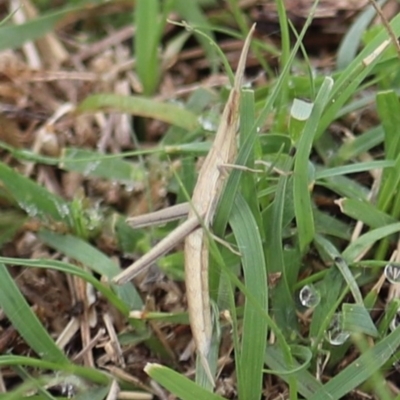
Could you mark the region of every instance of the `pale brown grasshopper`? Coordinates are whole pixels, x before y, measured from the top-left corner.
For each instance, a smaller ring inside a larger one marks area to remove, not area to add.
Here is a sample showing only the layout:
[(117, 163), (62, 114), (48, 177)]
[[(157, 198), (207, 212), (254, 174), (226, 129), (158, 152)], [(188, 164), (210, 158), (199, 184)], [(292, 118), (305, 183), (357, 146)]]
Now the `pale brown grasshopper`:
[[(227, 173), (221, 169), (225, 165), (234, 163), (237, 152), (237, 135), (239, 119), (240, 96), (247, 56), (252, 36), (255, 26), (253, 25), (245, 41), (236, 72), (234, 84), (224, 109), (214, 142), (199, 172), (198, 178), (189, 207), (179, 206), (180, 216), (188, 210), (188, 218), (169, 235), (158, 243), (154, 248), (113, 279), (113, 283), (122, 284), (130, 280), (137, 274), (175, 246), (181, 240), (185, 239), (184, 253), (185, 257), (185, 278), (190, 324), (197, 352), (208, 376), (213, 380), (207, 360), (212, 336), (212, 328), (210, 304), (208, 285), (208, 269), (209, 255), (207, 237), (203, 227), (208, 228), (212, 223), (218, 202), (222, 192)], [(171, 215), (167, 215), (166, 220), (171, 220)], [(136, 219), (136, 223), (143, 224)]]

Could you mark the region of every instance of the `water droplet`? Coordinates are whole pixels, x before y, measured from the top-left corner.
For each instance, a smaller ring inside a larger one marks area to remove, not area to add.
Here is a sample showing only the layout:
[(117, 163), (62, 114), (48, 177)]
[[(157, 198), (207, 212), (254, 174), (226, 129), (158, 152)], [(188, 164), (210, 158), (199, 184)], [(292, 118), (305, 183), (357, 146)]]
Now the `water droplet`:
[(201, 116), (200, 116), (198, 120), (203, 129), (207, 131), (211, 131), (213, 132), (217, 130), (217, 124), (209, 118), (208, 118)]
[(330, 344), (335, 346), (339, 346), (346, 342), (350, 335), (349, 332), (343, 330), (342, 325), (342, 313), (336, 313), (333, 317), (331, 322), (325, 334), (326, 339)]
[(385, 266), (384, 273), (386, 278), (389, 282), (393, 284), (397, 284), (400, 283), (400, 264), (399, 264), (390, 263)]
[(306, 285), (300, 290), (299, 295), (299, 297), (301, 304), (305, 307), (309, 308), (316, 307), (319, 303), (321, 299), (321, 296), (318, 290), (311, 284), (307, 285)]
[(100, 165), (100, 161), (92, 161), (94, 162), (87, 163), (84, 169), (83, 174), (84, 176), (88, 176), (94, 172), (98, 167)]
[(19, 204), (20, 208), (24, 210), (30, 217), (35, 217), (37, 216), (39, 212), (38, 209), (35, 204), (30, 204), (22, 202), (19, 202)]
[(400, 324), (400, 315), (399, 310), (394, 317), (391, 322), (389, 327), (391, 331), (394, 331)]
[(62, 203), (56, 202), (56, 206), (57, 210), (62, 218), (68, 217), (70, 213), (70, 209), (67, 203)]

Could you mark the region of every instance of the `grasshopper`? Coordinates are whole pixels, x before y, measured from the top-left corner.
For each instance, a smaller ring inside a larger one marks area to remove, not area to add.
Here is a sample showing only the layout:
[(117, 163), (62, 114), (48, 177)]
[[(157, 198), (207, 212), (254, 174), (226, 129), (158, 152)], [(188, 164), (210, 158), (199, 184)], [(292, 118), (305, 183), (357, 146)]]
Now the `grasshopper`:
[[(203, 227), (207, 228), (211, 226), (217, 206), (223, 190), (226, 172), (221, 170), (223, 165), (234, 163), (237, 153), (237, 134), (239, 123), (239, 116), (240, 96), (247, 56), (255, 26), (253, 25), (245, 41), (236, 72), (234, 84), (224, 109), (214, 142), (199, 172), (198, 178), (189, 207), (181, 205), (177, 214), (181, 216), (188, 211), (188, 219), (156, 245), (146, 254), (114, 278), (113, 283), (122, 284), (128, 281), (174, 247), (180, 241), (185, 239), (184, 247), (185, 263), (185, 278), (190, 324), (196, 349), (202, 365), (212, 383), (213, 379), (207, 359), (211, 343), (212, 329), (209, 291), (208, 286), (208, 269), (209, 255), (207, 237)], [(171, 220), (171, 214), (165, 213), (165, 220)], [(138, 222), (143, 227), (142, 220)]]

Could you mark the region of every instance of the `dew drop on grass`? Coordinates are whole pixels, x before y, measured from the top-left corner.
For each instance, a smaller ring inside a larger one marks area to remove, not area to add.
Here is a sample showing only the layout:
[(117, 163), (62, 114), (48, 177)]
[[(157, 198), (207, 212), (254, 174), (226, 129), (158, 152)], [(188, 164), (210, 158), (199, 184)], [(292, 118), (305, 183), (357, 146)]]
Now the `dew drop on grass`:
[(85, 177), (90, 175), (91, 174), (97, 169), (100, 164), (100, 161), (92, 161), (94, 162), (87, 163), (84, 169), (83, 174)]
[(60, 203), (56, 202), (56, 207), (59, 214), (62, 218), (64, 218), (68, 217), (70, 213), (70, 209), (68, 205), (69, 204), (64, 203)]
[(35, 204), (28, 204), (23, 202), (19, 202), (19, 204), (20, 208), (24, 210), (30, 217), (35, 217), (37, 216), (39, 212), (38, 209)]
[(344, 344), (349, 337), (350, 333), (342, 329), (342, 315), (343, 314), (339, 313), (334, 314), (331, 322), (325, 334), (325, 338), (331, 345), (338, 346)]
[(393, 331), (400, 325), (400, 316), (399, 312), (400, 310), (398, 310), (398, 311), (392, 320), (389, 327), (390, 327), (390, 330)]
[(318, 290), (311, 284), (307, 285), (306, 285), (300, 290), (299, 294), (299, 298), (301, 303), (304, 307), (311, 308), (316, 307), (319, 303), (321, 299), (321, 296)]
[(384, 273), (386, 278), (389, 282), (393, 284), (397, 284), (400, 283), (400, 264), (399, 264), (390, 263), (385, 266)]
[(211, 131), (213, 132), (217, 130), (217, 124), (209, 118), (206, 118), (202, 116), (201, 115), (198, 119), (199, 122), (202, 127), (205, 131)]

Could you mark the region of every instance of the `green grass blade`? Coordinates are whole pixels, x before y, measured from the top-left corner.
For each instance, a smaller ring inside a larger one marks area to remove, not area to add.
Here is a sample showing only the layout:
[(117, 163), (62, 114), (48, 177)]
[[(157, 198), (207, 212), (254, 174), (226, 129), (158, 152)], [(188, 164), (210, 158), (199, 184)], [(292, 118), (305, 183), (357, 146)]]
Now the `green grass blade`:
[(143, 86), (144, 95), (152, 95), (157, 87), (160, 79), (160, 72), (159, 48), (162, 31), (166, 21), (161, 19), (160, 10), (161, 2), (158, 0), (137, 0), (135, 4), (135, 10), (134, 17), (136, 29), (134, 40), (134, 50), (136, 61), (136, 70), (141, 82)]
[(377, 209), (375, 206), (368, 202), (356, 199), (345, 198), (341, 199), (339, 205), (342, 213), (352, 218), (357, 221), (361, 221), (365, 224), (372, 228), (377, 228), (385, 226), (391, 224), (396, 223), (396, 219), (389, 215)]
[(343, 251), (342, 255), (345, 260), (350, 263), (356, 259), (361, 253), (376, 242), (392, 234), (400, 231), (400, 223), (396, 223), (389, 225), (385, 226), (375, 229), (364, 234), (359, 237), (354, 241), (348, 245), (346, 249)]
[(390, 168), (394, 166), (394, 161), (390, 160), (376, 160), (372, 161), (357, 163), (330, 168), (319, 168), (315, 174), (315, 179), (317, 180), (332, 177), (361, 172), (369, 171), (373, 169), (381, 169)]
[(396, 160), (400, 146), (400, 139), (398, 133), (398, 128), (400, 125), (400, 114), (398, 111), (400, 107), (398, 96), (393, 90), (383, 92), (379, 92), (376, 97), (377, 110), (385, 133), (384, 139), (385, 153), (385, 160)]
[(316, 97), (310, 117), (307, 121), (298, 143), (298, 147), (295, 159), (294, 172), (294, 177), (293, 194), (300, 250), (303, 253), (312, 240), (314, 236), (315, 229), (314, 224), (309, 186), (308, 167), (310, 154), (313, 140), (318, 127), (319, 122), (330, 95), (333, 85), (333, 80), (327, 76)]
[[(293, 377), (298, 383), (297, 388), (299, 393), (307, 399), (309, 398), (316, 392), (322, 388), (322, 384), (309, 372), (304, 369), (300, 369), (299, 371), (293, 373)], [(285, 359), (280, 348), (277, 346), (268, 346), (265, 357), (265, 361), (271, 370), (280, 371), (287, 369), (287, 364), (285, 363)], [(291, 378), (286, 374), (278, 375), (281, 379), (287, 382)], [(300, 367), (300, 364), (296, 361), (293, 362), (293, 367), (296, 368)]]
[(106, 94), (98, 94), (87, 97), (84, 101), (79, 104), (77, 112), (96, 112), (102, 110), (110, 110), (122, 112), (144, 117), (152, 118), (189, 130), (195, 130), (200, 127), (197, 116), (182, 107), (169, 103), (165, 103), (139, 96), (125, 96), (114, 94)]
[(145, 178), (145, 173), (139, 164), (126, 161), (119, 158), (102, 158), (104, 154), (84, 149), (74, 148), (64, 148), (61, 155), (59, 167), (65, 170), (78, 172), (85, 176), (90, 176), (104, 178), (112, 181), (116, 181), (127, 184), (133, 185), (137, 182), (144, 182)]
[[(340, 75), (335, 84), (330, 97), (330, 104), (321, 120), (316, 137), (319, 138), (325, 131), (329, 125), (336, 117), (339, 111), (343, 106), (354, 94), (360, 85), (371, 72), (379, 60), (383, 53), (382, 45), (388, 36), (387, 30), (382, 27), (380, 31), (350, 64)], [(400, 14), (394, 17), (390, 24), (395, 35), (400, 35)]]
[(379, 336), (379, 333), (370, 316), (363, 304), (352, 304), (344, 303), (342, 306), (343, 330), (348, 332), (355, 333), (360, 333), (368, 335), (375, 338)]
[(79, 366), (69, 362), (65, 363), (55, 362), (33, 358), (13, 355), (0, 355), (0, 367), (6, 366), (21, 365), (29, 367), (38, 368), (45, 370), (63, 371), (64, 372), (77, 375), (94, 383), (105, 385), (109, 384), (111, 380), (110, 375), (98, 369)]
[(201, 387), (183, 375), (169, 368), (156, 364), (148, 363), (144, 369), (147, 374), (153, 379), (168, 390), (170, 392), (182, 400), (224, 400), (224, 398), (209, 391)]
[(362, 355), (334, 377), (312, 396), (309, 400), (318, 400), (323, 399), (338, 400), (356, 388), (364, 382), (373, 374), (381, 368), (389, 359), (393, 355), (400, 344), (400, 329), (396, 329), (372, 348), (363, 353)]
[[(281, 278), (275, 287), (271, 291), (271, 307), (277, 324), (282, 331), (288, 337), (294, 332), (298, 330), (298, 320), (292, 290), (293, 284), (296, 280), (299, 266), (292, 265), (290, 270), (284, 257), (283, 242), (283, 225), (287, 220), (291, 221), (294, 217), (293, 202), (293, 180), (288, 175), (282, 174), (279, 179), (273, 203), (263, 214), (266, 233), (266, 248), (265, 252), (266, 256), (268, 274), (278, 274)], [(293, 159), (289, 157), (282, 169), (286, 172), (290, 172), (293, 164)], [(284, 212), (286, 218), (284, 223)]]
[(51, 218), (56, 221), (66, 222), (71, 227), (72, 223), (69, 204), (60, 197), (51, 193), (41, 186), (12, 169), (5, 164), (0, 162), (0, 180), (11, 196), (18, 203), (19, 207), (32, 217), (36, 217), (46, 222)]
[(55, 343), (32, 310), (21, 293), (4, 264), (0, 263), (0, 306), (14, 327), (38, 356), (44, 360), (56, 363), (64, 364), (69, 363), (68, 358)]
[(90, 273), (77, 266), (67, 263), (55, 260), (38, 260), (14, 258), (0, 257), (0, 261), (6, 264), (40, 268), (47, 268), (59, 271), (79, 277), (91, 284), (101, 293), (107, 298), (110, 303), (124, 315), (127, 316), (129, 312), (129, 309), (124, 302), (114, 294), (110, 288), (99, 281)]
[[(361, 41), (363, 36), (369, 25), (375, 17), (376, 12), (372, 5), (369, 5), (359, 14), (354, 22), (350, 28), (346, 33), (340, 45), (337, 56), (337, 68), (341, 70), (348, 66), (354, 59), (360, 46)], [(387, 1), (378, 1), (381, 5)]]
[[(196, 27), (194, 32), (196, 37), (204, 49), (209, 63), (210, 63), (212, 72), (216, 73), (217, 71), (219, 61), (216, 56), (217, 50), (213, 43), (215, 41), (215, 37), (208, 19), (205, 15), (200, 6), (199, 1), (192, 2), (190, 7), (187, 6), (187, 0), (174, 0), (174, 8), (181, 16), (185, 22), (192, 26)], [(203, 34), (199, 34), (200, 27)], [(211, 38), (211, 41), (208, 39)]]
[(86, 8), (83, 6), (74, 6), (72, 7), (66, 7), (62, 9), (45, 13), (32, 20), (20, 25), (4, 25), (0, 26), (0, 51), (17, 48), (23, 45), (25, 42), (34, 40), (39, 38), (53, 30), (57, 23), (64, 17), (73, 12), (78, 12)]
[[(110, 279), (117, 275), (121, 270), (116, 263), (111, 260), (101, 252), (83, 240), (70, 235), (62, 235), (46, 230), (41, 230), (38, 235), (39, 239), (51, 247), (73, 259), (78, 261), (97, 273)], [(114, 289), (127, 306), (131, 309), (142, 310), (143, 304), (140, 296), (132, 284), (129, 283), (121, 286), (115, 286)]]
[[(277, 81), (266, 100), (260, 113), (244, 142), (240, 145), (239, 153), (236, 160), (236, 164), (241, 165), (246, 165), (247, 161), (254, 150), (254, 145), (258, 136), (256, 131), (263, 125), (273, 108), (275, 102), (290, 72), (291, 67), (304, 36), (311, 22), (313, 14), (315, 10), (316, 4), (314, 4), (299, 36), (289, 56), (287, 64), (285, 64)], [(228, 222), (229, 216), (233, 206), (234, 200), (233, 193), (237, 193), (237, 191), (243, 172), (239, 170), (233, 170), (230, 175), (227, 181), (226, 188), (219, 202), (215, 220), (213, 226), (217, 235), (222, 235)]]
[[(264, 254), (258, 226), (249, 207), (242, 197), (243, 196), (237, 195), (235, 205), (230, 219), (230, 223), (237, 241), (238, 246), (242, 256), (242, 262), (246, 287), (254, 296), (259, 305), (267, 312), (268, 308), (268, 302), (267, 281)], [(259, 311), (255, 309), (247, 300), (244, 307), (242, 334), (240, 353), (236, 364), (238, 379), (239, 398), (252, 400), (257, 400), (261, 397), (264, 356), (266, 347), (267, 325), (264, 320), (260, 318)]]

